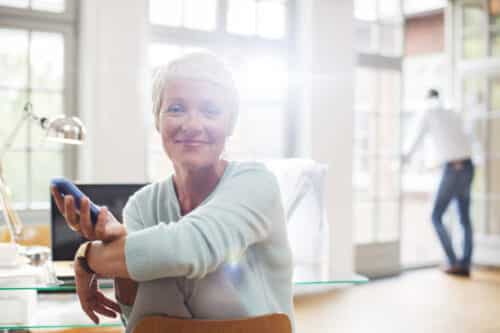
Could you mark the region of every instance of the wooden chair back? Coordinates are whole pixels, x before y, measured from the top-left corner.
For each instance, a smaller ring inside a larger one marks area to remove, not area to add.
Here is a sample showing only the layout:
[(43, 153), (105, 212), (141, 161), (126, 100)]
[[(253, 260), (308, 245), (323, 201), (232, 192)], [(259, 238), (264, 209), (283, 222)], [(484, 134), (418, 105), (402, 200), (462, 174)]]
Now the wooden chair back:
[(292, 333), (290, 319), (284, 314), (270, 314), (261, 316), (247, 318), (224, 320), (213, 320), (191, 319), (178, 318), (161, 315), (153, 315), (144, 317), (133, 329), (133, 333), (230, 333)]

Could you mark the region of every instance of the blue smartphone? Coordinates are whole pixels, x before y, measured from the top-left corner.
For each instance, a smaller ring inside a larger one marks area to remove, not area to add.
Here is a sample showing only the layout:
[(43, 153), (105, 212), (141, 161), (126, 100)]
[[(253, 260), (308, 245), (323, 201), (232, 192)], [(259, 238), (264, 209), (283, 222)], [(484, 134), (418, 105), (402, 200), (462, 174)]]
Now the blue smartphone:
[[(56, 178), (52, 179), (51, 184), (57, 188), (57, 189), (63, 196), (68, 195), (72, 195), (74, 199), (75, 205), (79, 213), (80, 207), (81, 199), (85, 196), (83, 192), (79, 190), (77, 186), (70, 181), (66, 179), (61, 177), (62, 178)], [(98, 206), (91, 202), (90, 203), (90, 211), (91, 221), (93, 225), (96, 225), (98, 216), (100, 209)]]

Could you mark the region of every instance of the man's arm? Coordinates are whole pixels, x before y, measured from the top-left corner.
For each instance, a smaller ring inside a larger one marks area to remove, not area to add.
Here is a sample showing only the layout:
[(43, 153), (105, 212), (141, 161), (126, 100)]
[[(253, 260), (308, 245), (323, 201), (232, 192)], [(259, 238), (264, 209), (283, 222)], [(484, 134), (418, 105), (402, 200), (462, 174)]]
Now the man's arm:
[(403, 157), (405, 161), (409, 160), (415, 152), (418, 147), (421, 143), (428, 130), (429, 110), (426, 110), (422, 116), (418, 119), (416, 124), (413, 130), (413, 132), (403, 150)]

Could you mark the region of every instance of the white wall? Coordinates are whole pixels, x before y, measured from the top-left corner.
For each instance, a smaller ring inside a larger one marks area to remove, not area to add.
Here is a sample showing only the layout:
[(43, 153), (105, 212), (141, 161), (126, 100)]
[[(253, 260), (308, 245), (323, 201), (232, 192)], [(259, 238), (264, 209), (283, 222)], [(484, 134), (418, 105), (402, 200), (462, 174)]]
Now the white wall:
[(327, 185), (328, 196), (327, 201), (328, 217), (330, 225), (331, 243), (329, 260), (331, 264), (329, 274), (330, 278), (346, 276), (353, 272), (353, 231), (352, 200), (353, 101), (354, 85), (353, 9), (352, 0), (301, 0), (299, 4), (298, 12), (302, 21), (299, 28), (299, 47), (306, 88), (302, 116), (303, 122), (300, 126), (305, 136), (299, 146), (304, 155), (329, 166)]
[(149, 74), (147, 66), (148, 27), (147, 16), (147, 0), (129, 0), (125, 3), (119, 0), (86, 0), (80, 2), (79, 75), (78, 99), (80, 115), (88, 130), (86, 143), (79, 149), (78, 179), (87, 182), (140, 182), (146, 180), (146, 134), (144, 117), (146, 113)]

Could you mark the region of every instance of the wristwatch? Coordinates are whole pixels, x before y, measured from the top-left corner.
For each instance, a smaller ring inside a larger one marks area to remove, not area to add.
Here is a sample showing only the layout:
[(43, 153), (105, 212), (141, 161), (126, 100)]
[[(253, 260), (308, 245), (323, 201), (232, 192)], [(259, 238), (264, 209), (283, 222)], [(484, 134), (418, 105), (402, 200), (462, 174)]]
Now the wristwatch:
[(76, 252), (75, 257), (75, 258), (86, 272), (91, 274), (95, 274), (95, 273), (90, 267), (87, 260), (87, 255), (91, 245), (91, 241), (87, 241), (80, 245), (80, 246)]

